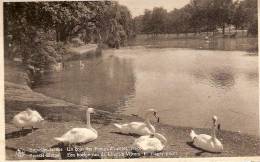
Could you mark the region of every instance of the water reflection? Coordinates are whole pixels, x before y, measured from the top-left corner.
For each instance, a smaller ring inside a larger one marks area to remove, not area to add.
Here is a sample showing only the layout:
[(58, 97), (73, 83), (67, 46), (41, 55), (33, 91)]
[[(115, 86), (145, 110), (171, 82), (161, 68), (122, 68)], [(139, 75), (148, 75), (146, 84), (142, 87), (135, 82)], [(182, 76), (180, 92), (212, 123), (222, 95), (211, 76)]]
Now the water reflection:
[(205, 71), (203, 71), (199, 69), (195, 69), (190, 72), (191, 76), (195, 79), (196, 83), (200, 84), (201, 83), (210, 85), (217, 88), (226, 89), (232, 88), (235, 84), (235, 77), (233, 72), (224, 68), (221, 68), (217, 69), (213, 69)]
[[(80, 61), (67, 62), (65, 65), (65, 70), (58, 73), (51, 73), (43, 77), (41, 81), (35, 88), (35, 90), (45, 94), (79, 104), (88, 105), (100, 109), (127, 114), (141, 114), (146, 108), (153, 108), (157, 109), (163, 123), (181, 126), (198, 127), (210, 127), (211, 115), (218, 115), (223, 129), (242, 132), (255, 135), (259, 133), (258, 102), (258, 57), (251, 57), (245, 56), (246, 52), (236, 51), (191, 50), (187, 49), (161, 48), (147, 48), (140, 46), (136, 47), (123, 48), (118, 50), (105, 50), (103, 57), (85, 60), (80, 63)], [(178, 43), (183, 45), (188, 42), (183, 41)]]
[(257, 72), (249, 72), (245, 74), (247, 79), (250, 81), (258, 83), (259, 79), (259, 73)]
[(210, 74), (210, 78), (211, 84), (212, 82), (214, 86), (226, 89), (227, 88), (232, 88), (230, 87), (234, 86), (235, 82), (234, 75), (232, 71), (228, 69), (214, 69)]
[[(35, 89), (37, 91), (42, 92), (47, 95), (59, 98), (78, 104), (93, 106), (97, 107), (101, 109), (105, 109), (109, 108), (110, 111), (115, 111), (119, 107), (123, 106), (128, 98), (135, 93), (135, 78), (133, 72), (132, 64), (131, 60), (120, 59), (116, 57), (111, 57), (107, 59), (100, 58), (96, 58), (89, 60), (82, 61), (81, 64), (85, 63), (84, 64), (84, 69), (81, 68), (80, 61), (74, 61), (65, 63), (66, 70), (59, 73), (50, 73), (42, 78)], [(45, 86), (44, 86), (47, 82), (52, 83)]]

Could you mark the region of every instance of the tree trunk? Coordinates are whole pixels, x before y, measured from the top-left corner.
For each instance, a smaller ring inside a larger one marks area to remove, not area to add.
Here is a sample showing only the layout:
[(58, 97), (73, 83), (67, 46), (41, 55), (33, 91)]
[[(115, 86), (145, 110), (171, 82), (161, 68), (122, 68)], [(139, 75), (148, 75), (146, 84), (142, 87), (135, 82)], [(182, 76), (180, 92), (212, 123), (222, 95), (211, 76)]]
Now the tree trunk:
[(58, 29), (56, 29), (56, 42), (59, 42), (60, 40), (60, 33)]
[(222, 29), (222, 33), (224, 37), (225, 34), (225, 24), (223, 24)]

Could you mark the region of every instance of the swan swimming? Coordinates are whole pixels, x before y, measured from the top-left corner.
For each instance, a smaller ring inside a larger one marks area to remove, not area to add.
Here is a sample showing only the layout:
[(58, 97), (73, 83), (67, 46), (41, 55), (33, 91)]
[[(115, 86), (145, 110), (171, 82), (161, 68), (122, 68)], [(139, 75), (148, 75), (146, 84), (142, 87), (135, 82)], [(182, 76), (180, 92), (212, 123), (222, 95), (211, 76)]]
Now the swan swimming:
[(151, 116), (154, 116), (157, 120), (159, 123), (159, 117), (157, 116), (157, 112), (153, 109), (148, 109), (145, 116), (145, 122), (134, 122), (123, 124), (116, 124), (116, 123), (113, 125), (119, 129), (121, 133), (128, 134), (148, 135), (153, 134), (154, 131), (155, 133), (155, 129), (153, 125), (151, 124), (150, 119)]
[(167, 142), (167, 139), (162, 135), (158, 133), (154, 133), (154, 134), (142, 136), (136, 139), (133, 144), (132, 146), (134, 149), (135, 150), (141, 153), (148, 153), (159, 152), (163, 150)]
[(35, 110), (30, 110), (32, 109), (28, 108), (26, 110), (19, 113), (14, 116), (12, 122), (15, 126), (22, 129), (23, 131), (23, 128), (27, 127), (31, 127), (33, 131), (33, 127), (37, 124), (44, 120), (42, 116)]
[(221, 142), (216, 138), (216, 134), (215, 132), (216, 128), (217, 124), (216, 126), (217, 117), (215, 116), (214, 115), (212, 119), (213, 121), (212, 132), (212, 136), (204, 134), (200, 134), (198, 135), (192, 130), (191, 129), (190, 136), (193, 142), (193, 145), (204, 150), (211, 152), (222, 152), (223, 150), (223, 146)]
[(85, 128), (73, 128), (60, 137), (53, 138), (56, 140), (60, 142), (66, 143), (70, 144), (83, 143), (89, 142), (94, 140), (97, 139), (98, 135), (97, 131), (96, 130), (92, 128), (90, 121), (90, 114), (95, 112), (93, 108), (88, 108), (86, 112), (87, 120), (87, 127)]
[(80, 60), (80, 70), (83, 70), (85, 68), (85, 64), (81, 62), (83, 61)]

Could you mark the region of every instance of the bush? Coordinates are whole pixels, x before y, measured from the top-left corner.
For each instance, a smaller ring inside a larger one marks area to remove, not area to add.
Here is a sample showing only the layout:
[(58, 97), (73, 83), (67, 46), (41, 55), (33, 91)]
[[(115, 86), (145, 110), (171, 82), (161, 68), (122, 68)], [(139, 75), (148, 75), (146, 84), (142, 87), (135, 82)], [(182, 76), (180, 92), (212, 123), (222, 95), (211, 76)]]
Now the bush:
[(43, 30), (39, 29), (38, 31), (34, 30), (30, 30), (28, 29), (25, 33), (21, 34), (21, 36), (20, 40), (16, 41), (13, 42), (11, 53), (10, 55), (14, 58), (14, 57), (18, 57), (22, 59), (24, 65), (34, 73), (42, 71), (45, 71), (50, 69), (51, 65), (55, 64), (62, 61), (62, 56), (64, 55), (65, 51), (63, 43), (54, 41), (49, 33), (43, 31)]
[(257, 36), (258, 34), (258, 27), (257, 20), (256, 20), (251, 23), (250, 24), (248, 29), (248, 33), (254, 36)]

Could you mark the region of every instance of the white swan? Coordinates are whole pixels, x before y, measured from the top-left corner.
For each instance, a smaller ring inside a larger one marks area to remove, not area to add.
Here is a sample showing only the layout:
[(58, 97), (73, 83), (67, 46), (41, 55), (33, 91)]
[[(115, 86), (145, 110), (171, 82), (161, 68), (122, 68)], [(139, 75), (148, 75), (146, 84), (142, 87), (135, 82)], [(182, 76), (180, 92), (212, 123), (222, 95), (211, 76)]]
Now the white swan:
[(80, 70), (83, 70), (85, 68), (85, 64), (81, 62), (83, 61), (80, 60)]
[(152, 116), (154, 116), (159, 122), (159, 118), (157, 116), (157, 112), (153, 109), (148, 109), (146, 114), (145, 117), (146, 118), (145, 122), (134, 122), (123, 124), (115, 124), (117, 123), (113, 124), (119, 129), (121, 133), (128, 134), (148, 135), (153, 134), (155, 131), (155, 129), (150, 122), (149, 118)]
[(53, 65), (53, 70), (57, 72), (58, 72), (62, 71), (62, 67), (63, 69), (62, 63), (58, 63), (60, 62), (57, 63)]
[(97, 131), (94, 129), (92, 127), (90, 123), (90, 114), (95, 112), (93, 108), (88, 108), (87, 113), (86, 111), (87, 121), (87, 127), (85, 128), (73, 128), (66, 133), (60, 137), (53, 138), (56, 140), (60, 142), (66, 143), (70, 144), (83, 143), (89, 142), (94, 140), (97, 139), (98, 135)]
[(133, 149), (141, 153), (148, 153), (159, 152), (163, 150), (167, 142), (167, 139), (162, 135), (158, 133), (155, 133), (151, 135), (142, 136), (138, 138), (135, 140), (133, 146), (132, 144)]
[(12, 123), (17, 127), (22, 129), (26, 127), (32, 127), (32, 131), (33, 129), (33, 127), (40, 122), (44, 120), (42, 117), (37, 111), (29, 109), (28, 107), (26, 110), (19, 113), (13, 117)]
[(213, 115), (213, 123), (212, 132), (212, 136), (204, 134), (197, 135), (193, 130), (191, 130), (190, 135), (190, 136), (193, 141), (194, 146), (195, 146), (204, 150), (211, 152), (222, 152), (223, 150), (223, 146), (221, 142), (216, 138), (216, 132), (215, 134), (216, 126), (217, 117)]

